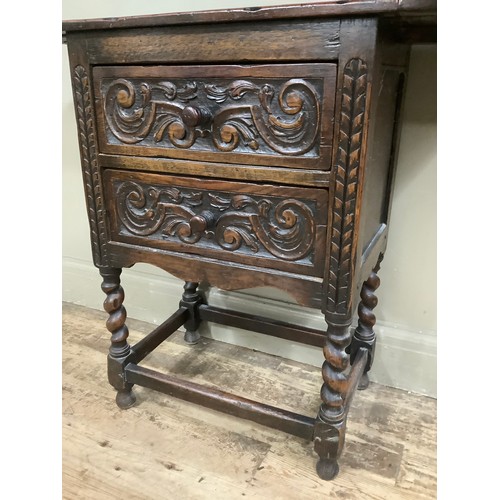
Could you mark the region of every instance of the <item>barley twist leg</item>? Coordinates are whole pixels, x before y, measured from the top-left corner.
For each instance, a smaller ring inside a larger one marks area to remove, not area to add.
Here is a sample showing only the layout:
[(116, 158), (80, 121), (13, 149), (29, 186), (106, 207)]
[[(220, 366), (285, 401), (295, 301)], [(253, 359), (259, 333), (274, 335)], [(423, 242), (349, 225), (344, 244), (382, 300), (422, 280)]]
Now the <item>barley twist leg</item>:
[(106, 298), (103, 305), (104, 309), (109, 315), (106, 326), (111, 335), (111, 343), (108, 356), (108, 378), (111, 385), (118, 391), (116, 397), (116, 402), (119, 407), (123, 409), (130, 408), (135, 403), (136, 399), (132, 391), (132, 384), (126, 383), (123, 372), (123, 368), (128, 355), (130, 354), (130, 346), (127, 340), (129, 334), (128, 329), (125, 323), (127, 315), (125, 309), (122, 304), (124, 300), (124, 291), (120, 284), (120, 279), (121, 269), (117, 268), (101, 268), (100, 273), (103, 279), (101, 287), (106, 294)]

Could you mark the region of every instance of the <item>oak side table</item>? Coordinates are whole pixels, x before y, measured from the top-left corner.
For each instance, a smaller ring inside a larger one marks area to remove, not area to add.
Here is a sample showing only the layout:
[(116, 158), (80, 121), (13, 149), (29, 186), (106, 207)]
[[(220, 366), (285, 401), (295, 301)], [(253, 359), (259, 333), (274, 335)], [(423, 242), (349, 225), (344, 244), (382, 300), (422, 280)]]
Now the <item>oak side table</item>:
[[(311, 440), (319, 457), (316, 470), (322, 479), (332, 479), (338, 472), (338, 460), (344, 444), (347, 413), (356, 388), (366, 388), (374, 354), (377, 274), (386, 247), (401, 108), (410, 43), (436, 41), (436, 2), (431, 0), (353, 0), (268, 8), (255, 8), (63, 22), (63, 34), (68, 48), (93, 258), (101, 275), (111, 341), (108, 359), (109, 382), (117, 390), (116, 403), (124, 409), (134, 405), (134, 383)], [(140, 362), (183, 324), (187, 343), (197, 343), (202, 320), (224, 324), (324, 348), (322, 403), (316, 416), (304, 416), (141, 367)], [(152, 263), (186, 282), (177, 312), (136, 344), (129, 346), (120, 272), (138, 262)], [(210, 306), (198, 289), (200, 282), (227, 290), (269, 285), (290, 293), (300, 305), (321, 309), (328, 325), (326, 332)], [(351, 327), (357, 304), (357, 326)]]

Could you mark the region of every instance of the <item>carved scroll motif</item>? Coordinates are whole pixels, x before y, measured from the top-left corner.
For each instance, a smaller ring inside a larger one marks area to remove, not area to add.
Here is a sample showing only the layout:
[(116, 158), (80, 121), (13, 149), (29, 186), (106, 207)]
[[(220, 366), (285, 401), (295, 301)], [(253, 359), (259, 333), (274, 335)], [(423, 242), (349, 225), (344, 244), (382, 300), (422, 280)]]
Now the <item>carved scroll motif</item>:
[(201, 193), (182, 193), (176, 187), (159, 189), (152, 187), (144, 189), (140, 184), (133, 182), (124, 182), (117, 190), (117, 207), (120, 220), (131, 233), (140, 236), (148, 236), (156, 233), (164, 223), (163, 234), (167, 236), (175, 234), (185, 243), (194, 243), (201, 238), (203, 234), (193, 234), (188, 222), (195, 214), (192, 208), (201, 204)]
[(102, 192), (98, 167), (95, 134), (88, 75), (84, 67), (79, 65), (74, 68), (73, 79), (76, 113), (85, 191), (91, 235), (92, 252), (95, 265), (106, 265), (107, 258), (105, 242), (106, 238)]
[[(185, 126), (181, 118), (183, 106), (172, 102), (177, 98), (181, 101), (186, 102), (197, 97), (197, 87), (195, 83), (190, 83), (179, 89), (172, 82), (160, 82), (153, 84), (144, 82), (137, 85), (125, 79), (117, 79), (111, 84), (105, 96), (105, 111), (107, 123), (113, 134), (121, 141), (128, 144), (133, 144), (141, 141), (152, 132), (155, 142), (161, 141), (167, 133), (170, 142), (175, 146), (181, 148), (188, 148), (193, 145), (196, 139), (195, 130)], [(154, 92), (157, 98), (152, 98)]]
[(344, 68), (339, 139), (335, 164), (335, 196), (333, 216), (331, 247), (329, 289), (327, 307), (327, 313), (346, 315), (351, 309), (351, 286), (352, 270), (355, 247), (354, 235), (357, 194), (357, 187), (361, 156), (361, 149), (365, 124), (365, 112), (367, 92), (367, 67), (364, 61), (357, 59), (351, 59)]
[[(113, 80), (104, 90), (104, 112), (107, 124), (113, 136), (125, 144), (139, 143), (172, 146), (179, 148), (190, 148), (202, 137), (209, 137), (210, 142), (199, 146), (218, 151), (249, 150), (256, 151), (265, 147), (280, 154), (293, 156), (305, 154), (315, 146), (320, 124), (320, 97), (312, 84), (302, 79), (291, 79), (281, 84), (257, 83), (244, 80), (236, 80), (225, 86), (218, 84), (190, 81), (179, 87), (173, 82), (120, 79)], [(187, 102), (207, 108), (212, 116), (210, 123), (193, 126), (184, 121), (182, 115)]]
[[(247, 248), (253, 253), (258, 253), (264, 250), (281, 259), (291, 261), (302, 259), (310, 254), (314, 243), (316, 227), (312, 210), (306, 203), (295, 199), (286, 199), (275, 202), (265, 198), (256, 199), (252, 197), (238, 194), (230, 196), (201, 191), (181, 191), (173, 187), (163, 187), (143, 186), (137, 182), (127, 181), (120, 184), (117, 190), (117, 211), (120, 221), (131, 234), (139, 236), (148, 236), (160, 233), (163, 239), (177, 238), (184, 243), (195, 244), (203, 238), (228, 251), (236, 251), (243, 247)], [(205, 223), (202, 227), (193, 224), (194, 218)]]
[[(319, 127), (319, 98), (314, 88), (307, 82), (301, 79), (292, 79), (283, 84), (278, 94), (279, 109), (273, 110), (274, 99), (276, 92), (274, 87), (268, 84), (258, 86), (247, 81), (236, 81), (224, 88), (219, 88), (213, 85), (207, 85), (206, 90), (209, 99), (213, 99), (220, 103), (227, 99), (240, 100), (248, 93), (255, 93), (258, 97), (260, 105), (231, 107), (218, 113), (214, 119), (214, 141), (217, 147), (222, 150), (232, 150), (237, 146), (240, 136), (251, 149), (259, 149), (257, 140), (259, 136), (275, 151), (281, 154), (294, 155), (304, 154), (313, 146)], [(280, 113), (285, 113), (287, 118), (280, 118)], [(252, 133), (251, 124), (255, 127), (256, 132)]]

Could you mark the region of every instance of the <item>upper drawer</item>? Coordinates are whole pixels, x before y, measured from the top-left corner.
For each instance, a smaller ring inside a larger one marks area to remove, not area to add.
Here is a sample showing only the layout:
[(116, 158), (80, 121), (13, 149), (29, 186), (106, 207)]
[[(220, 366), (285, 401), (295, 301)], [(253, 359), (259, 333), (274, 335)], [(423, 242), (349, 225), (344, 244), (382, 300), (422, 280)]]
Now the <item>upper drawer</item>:
[(100, 152), (107, 153), (142, 156), (154, 156), (234, 163), (329, 170), (332, 148), (333, 112), (336, 77), (336, 64), (281, 64), (277, 65), (234, 66), (96, 66), (93, 73)]

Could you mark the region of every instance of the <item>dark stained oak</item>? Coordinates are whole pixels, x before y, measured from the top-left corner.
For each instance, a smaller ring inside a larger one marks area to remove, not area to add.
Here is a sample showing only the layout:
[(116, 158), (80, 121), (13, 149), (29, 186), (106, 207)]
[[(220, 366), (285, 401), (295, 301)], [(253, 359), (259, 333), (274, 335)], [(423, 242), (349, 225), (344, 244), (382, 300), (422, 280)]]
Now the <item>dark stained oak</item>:
[(249, 330), (309, 345), (320, 347), (324, 346), (325, 336), (323, 331), (302, 327), (279, 321), (264, 318), (253, 315), (232, 311), (226, 311), (222, 309), (207, 305), (201, 305), (199, 308), (199, 315), (202, 320)]
[(104, 168), (113, 168), (133, 170), (138, 170), (155, 173), (167, 173), (199, 177), (200, 176), (233, 180), (274, 183), (282, 185), (308, 186), (328, 188), (330, 180), (330, 171), (276, 167), (267, 165), (265, 166), (245, 165), (214, 162), (183, 160), (172, 158), (127, 156), (106, 154), (100, 153), (98, 157), (100, 165)]
[(406, 14), (415, 21), (428, 18), (435, 23), (437, 2), (432, 0), (334, 0), (320, 3), (266, 7), (250, 7), (227, 10), (218, 10), (194, 12), (183, 12), (168, 14), (159, 14), (129, 17), (122, 17), (82, 20), (69, 20), (63, 22), (63, 33), (84, 30), (103, 30), (119, 28), (188, 25), (211, 23), (223, 23), (256, 21), (280, 19), (299, 19), (361, 15), (397, 15), (401, 18)]
[(311, 438), (314, 419), (244, 398), (235, 396), (220, 390), (186, 381), (146, 368), (130, 363), (125, 369), (125, 377), (128, 382), (141, 385), (170, 395), (236, 416), (254, 421), (306, 439)]
[[(312, 440), (318, 459), (316, 471), (323, 480), (335, 478), (346, 438), (347, 418), (357, 388), (366, 388), (375, 350), (375, 308), (381, 258), (387, 246), (391, 201), (410, 43), (435, 40), (436, 2), (431, 0), (354, 0), (290, 6), (63, 22), (68, 49), (93, 260), (102, 275), (111, 344), (108, 359), (108, 380), (117, 391), (116, 404), (125, 410), (135, 403), (132, 385), (136, 384)], [(199, 326), (206, 320), (323, 348), (321, 403), (316, 416), (305, 416), (139, 366), (140, 362), (183, 325), (186, 342), (195, 353), (200, 339)], [(178, 310), (159, 327), (130, 347), (120, 272), (140, 261), (155, 265), (186, 282)], [(209, 285), (231, 290), (271, 285), (290, 294), (299, 304), (322, 309), (327, 325), (325, 332), (257, 316), (215, 308), (207, 303), (203, 292)], [(357, 305), (357, 328), (352, 326)]]
[(201, 338), (198, 329), (201, 323), (201, 317), (199, 312), (200, 306), (204, 303), (204, 299), (198, 289), (199, 283), (187, 281), (184, 286), (184, 292), (179, 305), (180, 309), (186, 308), (188, 316), (184, 324), (185, 326), (185, 332), (184, 339), (186, 343), (192, 345), (198, 343)]
[(188, 318), (189, 312), (186, 307), (181, 306), (178, 310), (154, 330), (131, 347), (132, 357), (135, 362), (138, 363), (142, 360), (183, 325), (185, 324)]
[[(166, 61), (180, 64), (187, 63), (204, 64), (208, 61), (232, 63), (237, 62), (245, 63), (287, 61), (292, 58), (301, 61), (321, 60), (326, 61), (335, 59), (339, 52), (339, 20), (319, 20), (314, 23), (314, 30), (310, 30), (310, 26), (302, 21), (276, 21), (269, 23), (214, 24), (186, 26), (170, 26), (166, 28), (146, 28), (117, 30), (116, 32), (100, 31), (73, 34), (74, 43), (84, 44), (89, 61), (93, 64), (106, 65), (118, 63), (123, 65), (132, 64), (139, 60), (143, 63), (163, 65)], [(130, 47), (128, 51), (120, 50), (125, 44)], [(297, 39), (301, 40), (300, 46), (294, 45)], [(260, 50), (265, 43), (267, 50)]]
[(106, 298), (103, 305), (104, 309), (109, 315), (106, 326), (111, 335), (111, 343), (108, 356), (108, 379), (111, 385), (117, 390), (116, 399), (117, 404), (120, 408), (125, 409), (131, 407), (135, 402), (135, 397), (132, 392), (132, 385), (126, 382), (123, 376), (123, 367), (131, 352), (130, 346), (127, 339), (129, 335), (128, 328), (125, 323), (127, 314), (123, 305), (124, 297), (124, 291), (120, 284), (120, 279), (121, 269), (117, 268), (100, 268), (100, 273), (103, 279), (101, 287), (106, 294)]
[(130, 267), (139, 262), (149, 263), (158, 267), (185, 281), (201, 283), (208, 283), (219, 288), (230, 290), (267, 286), (276, 287), (290, 294), (299, 304), (320, 309), (322, 304), (322, 290), (323, 282), (322, 278), (281, 271), (274, 269), (272, 273), (264, 267), (259, 267), (233, 262), (222, 261), (196, 254), (182, 254), (177, 252), (145, 247), (127, 243), (120, 243), (110, 242), (108, 246), (110, 259), (119, 267)]
[(106, 201), (105, 205), (109, 221), (109, 241), (131, 243), (145, 247), (162, 249), (185, 253), (193, 253), (221, 260), (226, 260), (314, 276), (322, 276), (327, 216), (327, 190), (290, 187), (277, 188), (271, 185), (230, 182), (142, 173), (106, 170), (103, 176), (105, 185)]
[(384, 254), (380, 254), (376, 265), (365, 282), (363, 284), (360, 295), (361, 299), (358, 306), (358, 325), (355, 329), (349, 350), (351, 354), (351, 363), (354, 363), (355, 357), (360, 350), (364, 350), (368, 353), (368, 357), (362, 380), (358, 386), (360, 390), (367, 389), (369, 381), (367, 373), (371, 368), (375, 354), (375, 350), (376, 336), (373, 329), (376, 319), (373, 309), (378, 305), (378, 299), (375, 294), (376, 289), (380, 286), (380, 279), (377, 274)]
[(333, 95), (326, 90), (335, 86), (336, 68), (334, 64), (306, 64), (276, 65), (203, 66), (97, 66), (93, 71), (100, 150), (105, 153), (178, 158), (330, 170), (331, 138)]

